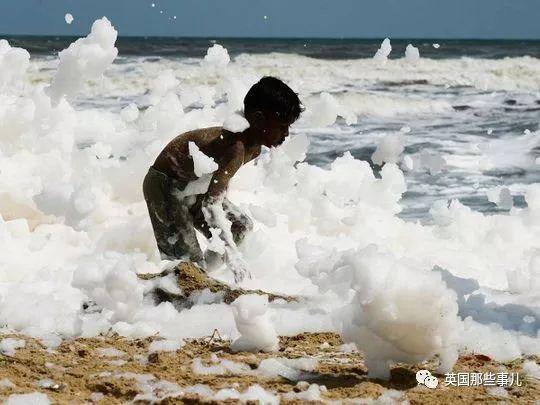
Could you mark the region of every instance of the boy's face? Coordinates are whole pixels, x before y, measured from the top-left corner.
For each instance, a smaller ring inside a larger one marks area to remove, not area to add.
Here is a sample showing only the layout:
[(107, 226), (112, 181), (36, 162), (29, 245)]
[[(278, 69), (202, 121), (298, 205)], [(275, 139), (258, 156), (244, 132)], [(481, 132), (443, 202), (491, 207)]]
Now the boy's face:
[(279, 119), (275, 113), (266, 113), (265, 118), (263, 122), (263, 130), (262, 132), (263, 144), (268, 147), (275, 147), (281, 145), (289, 134), (289, 128), (290, 124), (286, 121)]

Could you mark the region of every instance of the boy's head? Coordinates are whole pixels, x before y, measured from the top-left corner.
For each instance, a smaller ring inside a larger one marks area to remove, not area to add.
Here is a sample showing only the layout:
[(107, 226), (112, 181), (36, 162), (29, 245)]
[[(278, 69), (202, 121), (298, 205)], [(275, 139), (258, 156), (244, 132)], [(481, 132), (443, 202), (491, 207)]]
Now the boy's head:
[(263, 77), (261, 80), (251, 87), (244, 99), (244, 114), (251, 127), (253, 127), (261, 137), (261, 143), (269, 147), (278, 145), (282, 143), (288, 135), (289, 126), (298, 119), (302, 111), (302, 107), (297, 94), (289, 87), (279, 79), (272, 77)]

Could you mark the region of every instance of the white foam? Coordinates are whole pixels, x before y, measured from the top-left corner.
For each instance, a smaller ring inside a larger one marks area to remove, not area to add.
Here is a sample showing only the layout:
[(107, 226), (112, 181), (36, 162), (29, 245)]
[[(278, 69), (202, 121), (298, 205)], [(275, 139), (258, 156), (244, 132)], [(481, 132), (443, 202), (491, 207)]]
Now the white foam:
[(385, 64), (389, 55), (390, 54), (392, 49), (390, 41), (388, 38), (385, 38), (381, 44), (380, 48), (377, 51), (373, 58), (375, 60), (380, 63)]
[(79, 39), (58, 54), (60, 62), (59, 66), (52, 83), (48, 90), (52, 103), (57, 104), (63, 96), (69, 98), (75, 96), (82, 87), (85, 80), (97, 78), (102, 75), (105, 70), (114, 60), (118, 54), (118, 50), (114, 45), (117, 37), (117, 33), (107, 18), (103, 18), (94, 22), (91, 32), (87, 37)]
[(223, 359), (215, 359), (214, 363), (207, 366), (203, 364), (200, 358), (194, 358), (192, 366), (193, 371), (197, 374), (206, 375), (223, 375), (229, 373), (240, 375), (246, 375), (251, 374), (251, 368), (246, 364), (235, 362), (229, 360)]
[(135, 121), (138, 117), (139, 115), (139, 111), (136, 104), (132, 103), (130, 103), (130, 104), (121, 110), (121, 117), (127, 122), (131, 122)]
[(277, 350), (279, 342), (275, 329), (269, 318), (267, 313), (268, 307), (268, 297), (254, 294), (240, 296), (232, 304), (235, 316), (236, 326), (241, 335), (231, 345), (232, 351), (263, 351), (268, 352)]
[(0, 89), (5, 91), (10, 89), (8, 88), (21, 80), (29, 67), (30, 54), (25, 50), (21, 48), (11, 47), (7, 41), (3, 39), (0, 39), (0, 70), (2, 74), (0, 77)]
[(384, 137), (379, 143), (375, 151), (372, 156), (372, 161), (380, 166), (384, 163), (396, 163), (400, 160), (400, 156), (403, 151), (405, 147), (405, 137), (401, 134), (391, 134)]
[(150, 344), (149, 349), (149, 353), (160, 352), (175, 352), (184, 345), (184, 341), (170, 340), (165, 339), (161, 340), (155, 340)]
[(539, 379), (540, 379), (540, 367), (536, 362), (529, 360), (525, 360), (522, 367), (523, 369), (523, 373), (534, 378)]
[(226, 68), (230, 61), (230, 57), (226, 48), (219, 44), (215, 44), (210, 48), (209, 48), (205, 57), (204, 56), (204, 61), (203, 65), (209, 67), (209, 68), (220, 69)]
[(17, 387), (9, 380), (10, 379), (4, 378), (0, 380), (0, 389), (8, 389)]
[(212, 173), (218, 169), (218, 165), (213, 158), (207, 156), (202, 152), (200, 150), (194, 142), (189, 142), (188, 146), (190, 155), (192, 157), (194, 166), (194, 172), (197, 177), (201, 177), (203, 175)]
[(242, 116), (238, 114), (234, 114), (232, 115), (231, 115), (225, 120), (223, 124), (223, 128), (232, 132), (241, 132), (248, 128), (249, 128), (249, 124), (247, 120)]
[(321, 393), (326, 392), (326, 386), (320, 386), (317, 384), (310, 384), (307, 390), (299, 392), (290, 392), (283, 395), (283, 398), (287, 400), (312, 401), (324, 401), (324, 397), (321, 397)]
[(6, 405), (48, 405), (51, 403), (46, 394), (35, 392), (33, 393), (23, 394), (14, 394), (10, 395), (4, 403)]
[[(209, 293), (196, 298), (192, 308), (178, 312), (170, 302), (157, 305), (144, 297), (149, 284), (138, 279), (137, 273), (156, 273), (173, 264), (160, 260), (140, 185), (150, 164), (168, 141), (179, 133), (201, 127), (221, 125), (228, 116), (241, 110), (242, 95), (265, 72), (279, 72), (308, 106), (304, 119), (293, 126), (290, 139), (239, 170), (229, 185), (227, 198), (253, 217), (254, 229), (236, 250), (252, 277), (242, 280), (242, 287), (305, 296), (298, 303), (272, 302), (263, 313), (279, 335), (328, 330), (341, 332), (368, 354), (370, 373), (385, 376), (388, 361), (419, 361), (439, 353), (445, 368), (453, 363), (454, 349), (480, 351), (501, 360), (540, 352), (536, 321), (538, 300), (534, 293), (540, 286), (540, 192), (537, 185), (519, 185), (519, 193), (525, 195), (526, 205), (499, 214), (483, 215), (456, 201), (446, 202), (446, 189), (438, 191), (428, 224), (408, 222), (398, 217), (407, 187), (404, 174), (395, 163), (386, 163), (377, 176), (367, 163), (346, 152), (323, 168), (304, 162), (312, 133), (320, 132), (323, 123), (326, 136), (347, 136), (348, 126), (358, 116), (395, 118), (396, 125), (408, 124), (418, 132), (415, 118), (453, 114), (452, 100), (368, 93), (359, 90), (383, 82), (426, 80), (434, 86), (454, 85), (501, 90), (539, 90), (538, 62), (534, 58), (422, 60), (422, 70), (397, 60), (388, 60), (383, 68), (366, 59), (329, 61), (293, 55), (241, 55), (226, 63), (226, 71), (208, 69), (191, 60), (131, 61), (113, 65), (115, 30), (104, 20), (97, 21), (89, 38), (69, 48), (57, 71), (55, 60), (30, 60), (27, 52), (0, 40), (0, 134), (0, 244), (8, 254), (0, 255), (0, 323), (11, 329), (40, 338), (94, 336), (111, 331), (130, 337), (160, 336), (170, 341), (211, 335), (214, 330), (233, 340), (240, 335), (232, 307)], [(477, 150), (488, 155), (495, 168), (536, 147), (538, 133), (532, 132), (508, 143), (489, 138), (490, 148)], [(412, 169), (444, 175), (462, 167), (450, 154), (437, 154), (427, 148), (417, 153), (409, 153)], [(475, 288), (466, 294), (453, 292), (448, 280), (432, 270), (436, 265), (452, 275), (476, 281)], [(326, 117), (319, 124), (308, 109), (320, 101)], [(232, 283), (231, 270), (225, 265), (211, 275)], [(70, 68), (70, 63), (95, 59), (95, 69)], [(41, 87), (52, 80), (52, 99), (69, 96), (55, 105)], [(122, 112), (127, 100), (141, 108), (137, 116), (133, 107)], [(170, 278), (160, 285), (177, 292)], [(530, 153), (519, 166), (535, 161)], [(231, 225), (221, 221), (226, 234)], [(222, 221), (225, 212), (214, 211)]]
[(16, 350), (20, 348), (24, 348), (26, 346), (26, 342), (24, 340), (20, 339), (9, 338), (5, 338), (0, 341), (0, 352), (5, 355), (10, 356), (14, 356), (16, 352)]
[(413, 64), (417, 64), (420, 59), (420, 54), (418, 48), (414, 47), (412, 44), (408, 44), (406, 48), (405, 55), (406, 61)]

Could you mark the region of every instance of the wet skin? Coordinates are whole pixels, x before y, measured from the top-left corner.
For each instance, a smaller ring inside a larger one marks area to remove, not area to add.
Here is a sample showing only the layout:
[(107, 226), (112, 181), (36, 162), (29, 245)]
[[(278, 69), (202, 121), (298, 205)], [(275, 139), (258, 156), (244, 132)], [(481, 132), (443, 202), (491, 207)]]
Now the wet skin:
[(188, 143), (193, 141), (203, 153), (212, 158), (218, 164), (218, 168), (213, 174), (207, 194), (207, 199), (214, 199), (225, 192), (230, 180), (242, 165), (252, 160), (261, 154), (261, 146), (273, 147), (281, 145), (289, 134), (289, 123), (279, 120), (275, 113), (269, 112), (263, 113), (259, 111), (250, 116), (250, 127), (242, 132), (235, 133), (219, 127), (206, 128), (188, 132), (180, 135), (173, 139), (163, 150), (157, 158), (154, 164), (154, 168), (171, 177), (184, 181), (192, 181), (197, 179), (193, 169), (193, 162), (189, 155)]

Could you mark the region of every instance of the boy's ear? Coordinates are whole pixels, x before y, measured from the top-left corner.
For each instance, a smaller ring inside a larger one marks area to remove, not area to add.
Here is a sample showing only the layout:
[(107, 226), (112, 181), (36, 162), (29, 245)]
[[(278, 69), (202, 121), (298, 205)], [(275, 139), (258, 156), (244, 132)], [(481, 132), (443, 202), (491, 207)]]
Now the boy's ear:
[(252, 113), (252, 117), (253, 125), (258, 128), (261, 128), (264, 124), (265, 119), (264, 115), (262, 111), (259, 110)]

